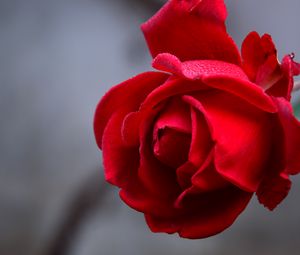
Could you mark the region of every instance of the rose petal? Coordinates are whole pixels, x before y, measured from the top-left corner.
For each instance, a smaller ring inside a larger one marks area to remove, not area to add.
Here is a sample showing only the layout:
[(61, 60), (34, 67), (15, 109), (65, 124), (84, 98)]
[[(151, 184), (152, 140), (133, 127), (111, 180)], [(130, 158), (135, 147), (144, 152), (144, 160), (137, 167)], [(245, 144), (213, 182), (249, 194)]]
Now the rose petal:
[(211, 77), (204, 79), (204, 83), (214, 88), (220, 89), (233, 94), (241, 98), (260, 109), (264, 111), (272, 113), (276, 112), (276, 108), (274, 104), (268, 95), (264, 93), (262, 89), (254, 84), (250, 82), (242, 80), (229, 78), (230, 77)]
[(279, 64), (276, 55), (270, 55), (262, 66), (258, 69), (257, 75), (255, 83), (262, 87), (265, 91), (266, 90), (270, 88), (279, 81), (282, 77), (282, 72)]
[(243, 43), (242, 47), (243, 69), (247, 74), (250, 80), (260, 86), (265, 90), (269, 88), (277, 82), (281, 78), (282, 74), (279, 63), (277, 59), (277, 51), (270, 35), (264, 34), (261, 38), (258, 33), (254, 31), (248, 34)]
[(157, 195), (161, 197), (168, 197), (177, 196), (177, 194), (180, 190), (180, 188), (176, 181), (176, 174), (173, 168), (164, 164), (157, 159), (154, 155), (152, 147), (152, 133), (153, 123), (157, 113), (153, 112), (152, 115), (148, 115), (146, 119), (141, 123), (140, 132), (140, 166), (138, 171), (138, 175), (139, 179), (143, 185), (148, 190), (152, 193)]
[[(193, 173), (193, 176), (191, 176), (190, 187), (186, 188), (177, 198), (174, 204), (175, 207), (178, 208), (183, 208), (183, 202), (187, 196), (191, 195), (192, 194), (197, 194), (201, 192), (197, 186), (193, 185), (195, 180), (194, 177), (195, 175), (199, 175), (198, 176), (213, 164), (213, 158), (214, 152), (212, 149), (211, 151), (203, 163), (199, 168), (199, 169), (194, 172), (191, 172), (192, 168), (187, 164), (183, 165), (185, 166), (185, 170), (184, 167), (183, 169), (177, 169), (177, 176), (178, 180), (181, 176), (180, 175), (182, 174), (183, 170), (184, 170), (186, 171), (183, 173), (188, 174)], [(197, 182), (197, 177), (195, 177), (196, 179), (196, 184)], [(190, 169), (187, 168), (189, 167)]]
[(191, 181), (192, 177), (197, 170), (198, 169), (195, 165), (188, 161), (186, 163), (182, 165), (176, 170), (177, 180), (182, 190), (185, 190), (191, 186)]
[(122, 138), (125, 144), (128, 146), (134, 147), (139, 145), (139, 138), (138, 133), (139, 135), (139, 130), (140, 120), (138, 112), (129, 112), (124, 119), (121, 132), (122, 134)]
[(200, 79), (207, 76), (215, 76), (224, 75), (232, 77), (237, 78), (248, 80), (247, 76), (242, 69), (238, 66), (230, 63), (217, 60), (197, 60), (187, 61), (181, 62), (178, 57), (168, 53), (161, 53), (156, 56), (151, 65), (156, 69), (163, 71), (169, 72), (187, 79), (192, 80)]
[(127, 189), (122, 189), (120, 192), (120, 196), (123, 201), (129, 206), (134, 209), (143, 213), (149, 214), (162, 217), (171, 217), (175, 215), (174, 209), (172, 205), (174, 200), (170, 198), (160, 197), (151, 193), (144, 188), (138, 181), (135, 186), (133, 185)]
[(179, 92), (187, 92), (196, 90), (207, 89), (207, 87), (198, 82), (189, 82), (187, 87), (184, 80), (178, 79), (170, 79), (162, 85), (162, 89), (157, 90), (153, 91), (155, 93), (150, 93), (145, 101), (143, 102), (139, 111), (131, 113), (126, 117), (124, 121), (122, 131), (123, 129), (123, 138), (126, 144), (133, 146), (139, 146), (139, 134), (138, 130), (142, 130), (141, 127), (141, 122), (146, 118), (156, 113), (158, 107), (170, 98), (176, 95), (181, 93)]
[(154, 142), (153, 150), (156, 157), (158, 159), (163, 163), (175, 169), (187, 161), (189, 148), (190, 147), (191, 137), (189, 134), (184, 133), (177, 130), (166, 127), (166, 128), (159, 130), (158, 137)]
[(288, 175), (285, 173), (280, 173), (280, 174), (273, 176), (266, 176), (266, 177), (260, 185), (258, 190), (256, 194), (260, 203), (262, 204), (270, 210), (272, 210), (287, 196), (289, 191), (291, 187), (291, 182), (289, 179)]
[(267, 113), (261, 111), (253, 107), (235, 96), (221, 92), (213, 92), (205, 94), (199, 93), (198, 95), (188, 96), (185, 97), (192, 105), (205, 115), (212, 128), (212, 138), (216, 141), (215, 154), (215, 165), (217, 170), (223, 177), (246, 191), (252, 192), (256, 190), (263, 176), (264, 172), (265, 163), (269, 156), (270, 138), (271, 140), (270, 132), (269, 119)]
[(98, 104), (95, 114), (94, 121), (94, 129), (97, 145), (102, 149), (102, 138), (104, 130), (107, 124), (113, 113), (120, 111), (129, 113), (129, 112), (137, 110), (144, 99), (152, 90), (160, 85), (167, 79), (168, 75), (162, 73), (154, 72), (146, 72), (132, 78), (114, 87), (107, 92)]
[(230, 183), (221, 176), (216, 170), (213, 164), (211, 164), (206, 168), (202, 171), (196, 172), (196, 173), (192, 178), (192, 184), (197, 188), (199, 192), (204, 192), (215, 191), (226, 187), (230, 185)]
[(174, 97), (169, 100), (167, 104), (164, 108), (159, 114), (159, 116), (155, 122), (154, 131), (154, 132), (157, 137), (157, 134), (158, 130), (163, 129), (166, 127), (179, 131), (184, 133), (189, 134), (191, 133), (191, 125), (190, 110), (189, 105), (182, 101), (180, 97)]
[[(263, 89), (249, 81), (247, 77), (241, 68), (235, 65), (220, 61), (212, 60), (187, 61), (180, 64), (180, 61), (176, 57), (169, 54), (159, 54), (153, 62), (153, 67), (163, 71), (167, 71), (189, 80), (200, 80), (210, 87), (215, 88), (229, 92), (242, 98), (256, 106), (266, 111), (275, 112), (276, 108), (270, 97), (264, 93)], [(187, 85), (178, 89), (175, 84), (174, 86), (173, 93), (182, 93), (190, 91), (194, 89), (196, 91), (190, 82), (190, 87)], [(165, 91), (167, 88), (163, 85), (148, 96), (147, 101), (160, 90)], [(201, 85), (197, 87), (201, 90)]]
[(126, 146), (124, 146), (121, 135), (121, 126), (124, 118), (124, 114), (120, 113), (115, 113), (108, 122), (104, 131), (102, 144), (103, 148), (103, 160), (105, 179), (109, 182), (119, 187), (126, 187), (131, 185), (134, 181), (137, 175), (137, 171), (139, 166), (139, 153), (138, 148), (129, 148)]
[(283, 58), (281, 65), (281, 71), (282, 75), (281, 79), (274, 84), (271, 88), (267, 90), (267, 93), (273, 96), (278, 97), (285, 97), (289, 102), (291, 98), (291, 94), (294, 83), (293, 76), (296, 76), (300, 74), (300, 64), (293, 61), (293, 59), (288, 55)]
[(153, 148), (155, 156), (161, 161), (171, 167), (176, 168), (182, 164), (187, 160), (188, 152), (190, 146), (191, 140), (191, 123), (189, 107), (186, 103), (182, 102), (181, 98), (175, 97), (169, 100), (167, 104), (164, 108), (159, 114), (159, 116), (155, 122), (153, 133), (153, 141), (154, 145)]
[[(190, 175), (189, 187), (188, 187), (179, 195), (174, 204), (176, 208), (184, 208), (183, 204), (187, 196), (192, 195), (196, 195), (201, 193), (205, 193), (219, 190), (228, 187), (232, 184), (226, 180), (216, 171), (213, 160), (214, 156), (214, 148), (208, 155), (204, 162), (199, 169), (195, 171), (192, 167), (185, 164), (183, 168), (179, 168), (177, 171), (177, 175), (178, 179), (181, 177), (186, 177), (184, 174)], [(179, 179), (181, 182), (186, 180)], [(189, 172), (186, 170), (190, 170)], [(182, 171), (185, 170), (185, 172)]]
[(176, 180), (176, 175), (173, 169), (159, 161), (153, 154), (152, 143), (153, 122), (154, 122), (158, 114), (165, 105), (161, 105), (161, 107), (156, 108), (141, 122), (140, 131), (139, 129), (140, 141), (139, 156), (140, 162), (135, 181), (131, 186), (128, 186), (119, 193), (121, 197), (128, 205), (137, 210), (146, 213), (150, 213), (154, 215), (165, 215), (167, 218), (174, 214), (173, 202), (180, 192), (180, 188)]
[(300, 173), (300, 159), (299, 161), (300, 153), (300, 122), (295, 118), (293, 114), (293, 110), (291, 105), (288, 101), (283, 98), (274, 98), (273, 99), (276, 104), (278, 108), (278, 112), (279, 120), (283, 128), (284, 136), (285, 157), (286, 159), (286, 172), (289, 174), (296, 174)]
[(212, 139), (208, 125), (205, 118), (201, 112), (197, 111), (192, 107), (191, 111), (192, 121), (192, 139), (189, 154), (189, 161), (195, 165), (200, 167), (203, 163), (205, 159), (208, 155), (209, 151), (213, 145)]
[[(265, 60), (265, 54), (264, 50), (262, 46), (262, 40), (258, 33), (255, 31), (248, 33), (242, 44), (241, 51), (243, 62), (243, 68), (252, 82), (255, 82), (257, 74), (258, 68), (262, 65)], [(275, 46), (274, 49), (275, 51)]]
[[(181, 187), (184, 189), (191, 185), (191, 179), (196, 170), (205, 166), (205, 161), (209, 158), (209, 152), (213, 145), (212, 138), (210, 133), (211, 127), (209, 127), (210, 123), (208, 123), (203, 114), (198, 111), (195, 111), (194, 107), (191, 107), (192, 131), (192, 139), (189, 152), (188, 161), (183, 165), (176, 170), (177, 180)], [(185, 102), (190, 103), (187, 95), (182, 97)]]
[(171, 0), (157, 13), (150, 19), (141, 26), (150, 50), (153, 57), (160, 53), (168, 52), (177, 56), (182, 60), (203, 59), (216, 59), (240, 65), (241, 59), (237, 47), (226, 31), (224, 22), (227, 15), (225, 6), (223, 0), (182, 0)]
[(233, 187), (229, 187), (221, 191), (188, 197), (184, 204), (185, 212), (176, 217), (157, 217), (150, 214), (146, 214), (145, 217), (148, 225), (153, 232), (162, 232), (173, 233), (178, 232), (181, 237), (193, 239), (209, 237), (218, 233), (229, 227), (234, 222), (237, 217), (244, 209), (250, 200), (252, 195), (252, 193), (245, 192)]

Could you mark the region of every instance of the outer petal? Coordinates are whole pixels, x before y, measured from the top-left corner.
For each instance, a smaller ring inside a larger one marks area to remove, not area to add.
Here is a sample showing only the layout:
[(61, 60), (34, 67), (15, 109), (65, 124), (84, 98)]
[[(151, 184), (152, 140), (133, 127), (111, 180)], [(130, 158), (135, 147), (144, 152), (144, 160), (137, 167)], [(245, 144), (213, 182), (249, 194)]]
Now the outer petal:
[(240, 56), (237, 47), (226, 31), (224, 22), (227, 15), (224, 0), (170, 0), (165, 6), (148, 21), (141, 26), (153, 57), (160, 53), (168, 52), (177, 56), (182, 60), (203, 59), (216, 59), (240, 65)]
[(150, 92), (155, 88), (162, 84), (166, 80), (168, 76), (166, 74), (155, 72), (147, 72), (141, 74), (126, 81), (114, 87), (106, 93), (99, 103), (96, 109), (94, 120), (94, 129), (97, 145), (98, 143), (99, 148), (102, 148), (102, 138), (104, 130), (107, 124), (113, 113), (122, 111), (124, 113), (128, 113), (134, 111), (138, 109), (141, 103)]
[(230, 187), (216, 192), (209, 193), (205, 193), (202, 195), (196, 195), (187, 197), (185, 201), (184, 207), (187, 210), (181, 215), (167, 218), (161, 217), (156, 217), (146, 213), (146, 220), (150, 228), (154, 232), (162, 232), (173, 233), (178, 232), (181, 237), (190, 238), (190, 239), (203, 238), (219, 233), (229, 227), (235, 220), (239, 214), (243, 211), (250, 200), (253, 193), (248, 193), (240, 190), (234, 187)]
[(269, 160), (266, 161), (265, 175), (256, 192), (257, 197), (260, 203), (271, 210), (273, 210), (287, 195), (289, 191), (291, 185), (290, 181), (286, 172), (286, 160), (284, 131), (282, 126), (280, 122), (278, 114), (272, 116), (272, 121), (269, 123), (272, 125), (271, 140), (271, 149), (269, 157)]
[(285, 173), (281, 173), (279, 174), (274, 174), (276, 175), (266, 177), (264, 181), (261, 184), (256, 194), (260, 203), (267, 207), (268, 209), (273, 210), (287, 195), (291, 187), (291, 182), (289, 179), (288, 175)]
[(278, 115), (279, 113), (279, 119), (283, 128), (284, 136), (285, 157), (286, 159), (286, 172), (289, 174), (296, 174), (300, 173), (300, 122), (295, 118), (293, 114), (293, 110), (291, 105), (288, 101), (283, 98), (273, 98), (274, 102), (276, 103), (279, 110)]
[(120, 196), (123, 201), (129, 206), (136, 210), (146, 214), (149, 214), (162, 217), (173, 217), (176, 213), (173, 207), (173, 200), (169, 198), (156, 196), (150, 192), (138, 182), (132, 185), (127, 189), (122, 189), (120, 192)]
[(277, 81), (281, 78), (282, 74), (279, 63), (277, 59), (277, 51), (270, 35), (266, 34), (261, 37), (259, 35), (257, 32), (251, 32), (245, 39), (242, 45), (243, 68), (247, 74), (250, 80), (262, 87), (263, 89), (267, 89), (274, 85)]
[(271, 88), (267, 90), (267, 93), (273, 96), (278, 97), (283, 97), (290, 101), (291, 97), (291, 93), (293, 88), (294, 82), (293, 76), (296, 76), (300, 74), (300, 64), (293, 61), (292, 56), (288, 55), (283, 58), (281, 65), (281, 72), (282, 74), (281, 79), (278, 80)]
[(124, 146), (121, 135), (121, 126), (124, 118), (124, 114), (120, 113), (115, 113), (110, 119), (104, 131), (103, 138), (103, 160), (105, 177), (107, 181), (119, 187), (123, 188), (131, 185), (134, 181), (137, 175), (137, 171), (139, 166), (139, 153), (138, 148), (131, 148)]

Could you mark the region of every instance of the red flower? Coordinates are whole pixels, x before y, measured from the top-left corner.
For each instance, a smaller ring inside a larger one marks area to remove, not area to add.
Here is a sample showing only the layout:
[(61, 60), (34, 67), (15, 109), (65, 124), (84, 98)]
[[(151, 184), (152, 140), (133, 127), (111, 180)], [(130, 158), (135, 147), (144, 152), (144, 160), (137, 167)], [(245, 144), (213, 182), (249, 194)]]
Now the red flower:
[(164, 72), (151, 72), (143, 73), (112, 88), (101, 100), (95, 114), (94, 127), (97, 143), (103, 151), (105, 175), (107, 181), (121, 188), (120, 195), (124, 202), (133, 208), (144, 213), (147, 222), (152, 231), (172, 233), (178, 232), (180, 236), (188, 238), (201, 238), (216, 234), (229, 227), (245, 208), (254, 192), (262, 204), (272, 210), (286, 197), (291, 185), (288, 175), (300, 173), (300, 124), (293, 115), (290, 99), (294, 75), (300, 74), (300, 66), (289, 56), (285, 56), (281, 64), (277, 60), (276, 49), (269, 35), (260, 36), (255, 32), (249, 33), (243, 44), (241, 57), (235, 44), (226, 31), (224, 23), (226, 16), (226, 9), (222, 0), (171, 0), (153, 17), (141, 26), (154, 60), (153, 67)]

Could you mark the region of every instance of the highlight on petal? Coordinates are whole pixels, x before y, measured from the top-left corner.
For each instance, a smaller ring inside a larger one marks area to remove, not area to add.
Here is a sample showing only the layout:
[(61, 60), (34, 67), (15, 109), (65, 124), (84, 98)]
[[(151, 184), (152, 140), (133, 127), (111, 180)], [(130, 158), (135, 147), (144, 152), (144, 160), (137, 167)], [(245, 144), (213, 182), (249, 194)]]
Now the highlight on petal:
[(125, 144), (130, 147), (135, 147), (139, 146), (139, 137), (140, 119), (138, 113), (139, 112), (134, 111), (136, 112), (131, 112), (125, 116), (122, 126), (121, 130), (122, 136), (122, 138)]
[(238, 66), (230, 63), (217, 60), (194, 60), (181, 62), (178, 57), (168, 53), (161, 53), (156, 56), (152, 63), (153, 67), (159, 70), (169, 72), (176, 75), (183, 77), (190, 80), (195, 80), (200, 79), (204, 77), (211, 76), (220, 76), (224, 75), (229, 76), (235, 78), (239, 78), (243, 79), (248, 80), (247, 76), (242, 69)]
[(223, 0), (170, 0), (154, 16), (142, 25), (142, 28), (152, 56), (156, 57), (159, 53), (163, 53), (167, 52), (177, 56), (183, 61), (197, 59), (212, 59), (221, 60), (239, 65), (241, 62), (239, 53), (237, 48), (231, 37), (227, 34), (224, 22), (227, 14), (225, 5)]
[[(269, 112), (276, 112), (276, 108), (270, 97), (264, 92), (262, 88), (249, 81), (243, 70), (238, 66), (220, 61), (214, 60), (185, 61), (180, 64), (180, 60), (171, 54), (160, 54), (153, 60), (153, 67), (163, 71), (167, 71), (188, 80), (199, 80), (208, 86), (214, 88), (226, 91), (238, 96), (253, 104), (259, 108)], [(180, 89), (181, 92), (188, 91), (189, 87), (187, 85)], [(158, 90), (163, 90), (164, 85)], [(174, 92), (179, 91), (175, 88)], [(200, 85), (197, 89), (201, 89)], [(189, 89), (193, 91), (193, 88)]]
[(109, 120), (114, 113), (121, 111), (127, 113), (137, 110), (142, 102), (151, 91), (163, 83), (168, 77), (168, 75), (162, 73), (156, 72), (146, 72), (132, 78), (114, 87), (107, 92), (98, 104), (96, 110), (94, 118), (94, 131), (98, 147), (102, 149), (102, 138), (104, 130)]

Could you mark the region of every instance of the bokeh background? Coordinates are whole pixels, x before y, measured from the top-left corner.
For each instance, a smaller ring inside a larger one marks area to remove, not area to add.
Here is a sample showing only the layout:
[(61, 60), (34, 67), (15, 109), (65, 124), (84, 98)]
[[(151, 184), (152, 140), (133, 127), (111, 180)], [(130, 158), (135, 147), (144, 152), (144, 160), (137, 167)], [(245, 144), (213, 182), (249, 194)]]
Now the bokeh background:
[[(293, 177), (293, 187), (285, 201), (272, 213), (260, 206), (254, 197), (248, 208), (229, 229), (217, 236), (202, 240), (185, 240), (173, 235), (151, 233), (144, 222), (143, 216), (124, 205), (118, 197), (118, 190), (104, 182), (101, 164), (101, 154), (95, 144), (92, 127), (95, 106), (104, 92), (114, 85), (138, 73), (149, 69), (151, 61), (139, 25), (153, 14), (165, 1), (150, 0), (0, 0), (0, 202), (0, 255), (114, 255), (167, 254), (206, 255), (249, 254), (266, 255), (299, 254), (300, 246), (300, 177)], [(271, 34), (278, 48), (280, 58), (287, 53), (296, 52), (296, 60), (300, 61), (299, 0), (280, 1), (276, 0), (227, 0), (229, 15), (227, 23), (229, 31), (239, 45), (248, 32), (254, 30)], [(296, 93), (292, 101), (297, 105), (300, 97)]]

